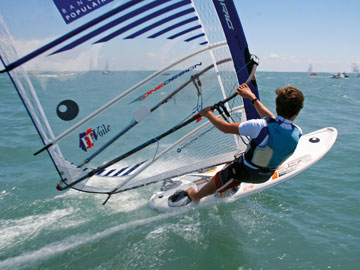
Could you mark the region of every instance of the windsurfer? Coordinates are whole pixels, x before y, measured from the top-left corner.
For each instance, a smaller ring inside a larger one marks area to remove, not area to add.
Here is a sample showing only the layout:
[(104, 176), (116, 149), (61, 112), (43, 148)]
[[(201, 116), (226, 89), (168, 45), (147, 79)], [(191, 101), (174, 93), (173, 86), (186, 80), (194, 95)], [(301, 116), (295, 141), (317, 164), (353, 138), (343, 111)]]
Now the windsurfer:
[(303, 106), (304, 97), (301, 91), (294, 87), (288, 86), (276, 90), (276, 107), (277, 117), (260, 101), (246, 84), (242, 84), (237, 89), (237, 93), (244, 98), (249, 98), (262, 119), (254, 119), (241, 123), (229, 123), (215, 116), (210, 107), (205, 108), (200, 112), (200, 116), (207, 117), (216, 128), (225, 133), (249, 136), (252, 138), (245, 153), (228, 164), (211, 179), (212, 180), (197, 192), (192, 187), (186, 191), (194, 203), (198, 203), (200, 199), (216, 192), (223, 193), (237, 186), (242, 182), (255, 183), (262, 183), (267, 181), (272, 175), (278, 166), (295, 151), (299, 139), (301, 135), (301, 130), (296, 126), (293, 123)]

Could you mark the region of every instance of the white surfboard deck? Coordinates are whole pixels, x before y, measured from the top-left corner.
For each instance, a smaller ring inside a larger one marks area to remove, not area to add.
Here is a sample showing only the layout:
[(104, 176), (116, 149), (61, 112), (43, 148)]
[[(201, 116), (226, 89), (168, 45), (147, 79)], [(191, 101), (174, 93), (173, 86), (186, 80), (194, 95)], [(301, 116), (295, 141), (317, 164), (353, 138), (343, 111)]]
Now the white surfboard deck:
[[(337, 130), (332, 127), (328, 127), (303, 135), (300, 139), (297, 147), (294, 153), (278, 168), (270, 179), (263, 183), (259, 184), (243, 183), (236, 189), (231, 190), (225, 197), (220, 197), (218, 193), (204, 198), (198, 204), (192, 203), (187, 196), (182, 197), (183, 191), (191, 187), (198, 190), (209, 181), (210, 177), (214, 175), (226, 165), (224, 164), (220, 165), (213, 168), (206, 172), (198, 173), (195, 172), (174, 178), (170, 181), (159, 191), (153, 194), (149, 201), (150, 207), (161, 212), (166, 212), (190, 209), (194, 207), (208, 205), (222, 201), (232, 201), (266, 189), (290, 179), (300, 173), (304, 171), (313, 165), (318, 161), (331, 149), (335, 142), (337, 137)], [(174, 193), (180, 194), (179, 198), (175, 198)]]

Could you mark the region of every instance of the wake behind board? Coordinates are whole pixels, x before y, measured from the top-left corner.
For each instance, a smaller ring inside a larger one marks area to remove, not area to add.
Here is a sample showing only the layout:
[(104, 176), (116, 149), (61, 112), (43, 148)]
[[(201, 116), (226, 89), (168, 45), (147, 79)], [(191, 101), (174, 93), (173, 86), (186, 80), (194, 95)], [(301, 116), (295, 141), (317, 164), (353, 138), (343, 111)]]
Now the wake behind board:
[[(199, 202), (198, 206), (208, 205), (222, 201), (232, 201), (266, 189), (285, 181), (304, 171), (313, 165), (318, 161), (331, 149), (335, 142), (337, 137), (337, 129), (329, 127), (304, 135), (300, 138), (299, 143), (294, 153), (277, 169), (269, 180), (260, 184), (243, 183), (238, 187), (234, 188), (221, 197), (218, 193), (204, 198)], [(211, 169), (206, 172), (195, 172), (178, 177), (172, 179), (163, 185), (161, 190), (152, 195), (149, 202), (151, 208), (163, 212), (189, 209), (196, 206), (187, 195), (185, 191), (191, 187), (198, 190), (203, 186), (210, 181), (210, 177), (214, 175), (226, 165), (222, 164)]]

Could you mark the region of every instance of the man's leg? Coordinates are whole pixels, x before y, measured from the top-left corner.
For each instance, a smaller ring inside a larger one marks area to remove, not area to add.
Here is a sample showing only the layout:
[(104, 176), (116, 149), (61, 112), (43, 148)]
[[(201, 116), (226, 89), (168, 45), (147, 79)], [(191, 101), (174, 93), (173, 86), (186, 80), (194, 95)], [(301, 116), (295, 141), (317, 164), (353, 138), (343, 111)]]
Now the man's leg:
[(190, 188), (186, 191), (194, 203), (198, 203), (202, 198), (212, 194), (215, 193), (216, 189), (214, 181), (212, 176), (209, 183), (208, 183), (204, 186), (197, 192), (192, 188)]

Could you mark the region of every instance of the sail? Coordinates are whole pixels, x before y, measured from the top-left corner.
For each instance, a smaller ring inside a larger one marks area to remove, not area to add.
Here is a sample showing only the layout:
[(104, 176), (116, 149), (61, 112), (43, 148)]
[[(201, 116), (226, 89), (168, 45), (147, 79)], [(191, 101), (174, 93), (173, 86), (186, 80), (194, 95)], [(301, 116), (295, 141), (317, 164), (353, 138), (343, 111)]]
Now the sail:
[[(198, 119), (198, 112), (204, 107), (216, 104), (231, 97), (240, 83), (247, 82), (254, 93), (258, 96), (256, 81), (252, 76), (256, 66), (251, 56), (239, 18), (232, 0), (178, 0), (60, 1), (47, 1), (37, 8), (37, 16), (29, 16), (28, 27), (34, 28), (34, 33), (23, 33), (21, 29), (22, 17), (28, 13), (28, 3), (19, 6), (14, 14), (3, 13), (0, 22), (0, 53), (3, 66), (2, 73), (7, 72), (39, 135), (43, 145), (34, 150), (38, 156), (47, 152), (59, 175), (62, 189), (69, 187), (82, 191), (111, 194), (157, 182), (174, 176), (219, 164), (231, 160), (235, 152), (244, 151), (248, 139), (230, 135), (224, 135), (203, 119)], [(228, 111), (231, 115), (226, 117), (228, 121), (238, 122), (259, 117), (250, 102), (238, 96), (221, 105), (218, 113)], [(103, 76), (103, 63), (111, 59), (111, 76)], [(7, 0), (0, 3), (1, 10), (6, 12), (13, 1)]]
[(105, 67), (103, 73), (104, 74), (110, 74), (111, 72), (109, 68), (109, 62), (107, 61), (105, 65)]
[(316, 76), (319, 74), (314, 72), (312, 70), (312, 64), (310, 64), (308, 69), (307, 72), (310, 76)]
[(358, 78), (360, 78), (360, 74), (358, 65), (356, 63), (352, 63), (352, 69), (353, 73), (355, 73), (356, 74)]

